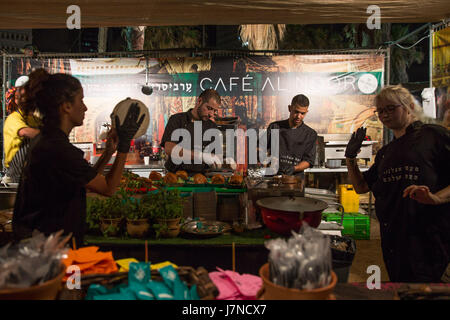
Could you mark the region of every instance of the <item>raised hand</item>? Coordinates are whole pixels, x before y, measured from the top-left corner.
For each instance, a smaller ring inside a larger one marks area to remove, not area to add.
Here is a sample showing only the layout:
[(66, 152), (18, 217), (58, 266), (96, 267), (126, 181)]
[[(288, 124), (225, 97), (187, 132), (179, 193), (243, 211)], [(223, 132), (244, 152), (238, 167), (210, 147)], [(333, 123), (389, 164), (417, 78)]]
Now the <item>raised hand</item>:
[(120, 121), (118, 116), (116, 115), (114, 120), (118, 138), (118, 152), (128, 153), (130, 146), (131, 141), (143, 122), (145, 117), (144, 113), (138, 121), (140, 109), (137, 103), (133, 103), (128, 110), (122, 125), (120, 125)]
[(366, 128), (361, 127), (357, 129), (357, 131), (352, 134), (351, 138), (348, 143), (346, 148), (345, 155), (346, 158), (356, 158), (356, 157), (359, 152), (363, 142), (366, 135)]

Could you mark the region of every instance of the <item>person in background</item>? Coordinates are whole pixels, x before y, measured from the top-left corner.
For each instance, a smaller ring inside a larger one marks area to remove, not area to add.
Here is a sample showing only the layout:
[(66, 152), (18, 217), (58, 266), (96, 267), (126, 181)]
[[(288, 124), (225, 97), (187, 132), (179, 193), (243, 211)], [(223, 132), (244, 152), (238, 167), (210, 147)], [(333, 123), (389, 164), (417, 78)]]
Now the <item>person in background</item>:
[(10, 103), (8, 107), (12, 112), (7, 116), (3, 127), (4, 147), (5, 158), (4, 162), (5, 168), (5, 175), (1, 181), (5, 183), (18, 183), (22, 172), (26, 155), (29, 148), (30, 142), (40, 131), (39, 127), (41, 123), (35, 109), (34, 105), (23, 106), (21, 102), (21, 97), (24, 93), (23, 83), (22, 86), (16, 87), (14, 94), (14, 99)]
[[(87, 109), (83, 101), (83, 90), (78, 78), (65, 74), (50, 74), (41, 68), (32, 72), (29, 80), (25, 86), (25, 94), (22, 103), (25, 109), (36, 108), (42, 116), (43, 125), (40, 132), (31, 143), (18, 189), (13, 215), (13, 231), (16, 241), (30, 236), (33, 230), (37, 229), (47, 235), (63, 229), (65, 233), (72, 233), (78, 246), (82, 246), (85, 227), (86, 205), (86, 189), (107, 196), (113, 195), (119, 185), (131, 140), (144, 120), (144, 115), (138, 120), (140, 108), (136, 105), (131, 105), (125, 118), (121, 124), (118, 117), (114, 118), (115, 126), (108, 135), (108, 142), (102, 156), (92, 168), (83, 157), (83, 151), (70, 144), (68, 136), (73, 128), (82, 125)], [(110, 171), (105, 177), (101, 173), (104, 166), (110, 159), (117, 148), (117, 155)]]
[(360, 149), (366, 133), (364, 128), (359, 128), (352, 136), (347, 146), (345, 154), (349, 177), (356, 192), (360, 194), (372, 191), (376, 200), (375, 208), (380, 227), (381, 241), (383, 256), (390, 280), (394, 282), (442, 282), (441, 278), (450, 262), (450, 138), (449, 131), (438, 125), (422, 123), (425, 119), (423, 112), (408, 90), (400, 85), (384, 87), (375, 98), (376, 112), (383, 125), (393, 131), (395, 139), (377, 152), (374, 163), (367, 172), (361, 173), (357, 165), (356, 156)]
[(447, 108), (443, 116), (442, 125), (449, 130), (450, 130), (450, 100), (447, 104)]
[[(316, 148), (317, 132), (304, 123), (304, 119), (308, 111), (309, 105), (309, 99), (303, 94), (294, 96), (291, 103), (288, 107), (290, 115), (288, 119), (274, 122), (269, 125), (268, 130), (267, 148), (270, 153), (271, 143), (271, 129), (279, 129), (279, 167), (278, 174), (293, 175), (304, 177), (304, 170), (314, 165)], [(270, 154), (276, 158), (278, 156)]]
[[(221, 103), (221, 97), (214, 89), (207, 89), (200, 94), (194, 107), (185, 112), (175, 114), (170, 117), (164, 131), (161, 141), (161, 145), (168, 157), (165, 163), (165, 168), (171, 172), (175, 172), (179, 170), (183, 170), (187, 172), (191, 175), (197, 173), (204, 173), (210, 166), (221, 166), (221, 160), (216, 156), (210, 153), (202, 152), (206, 146), (212, 142), (203, 140), (203, 135), (206, 130), (218, 128), (213, 120), (218, 109)], [(181, 142), (182, 138), (173, 139), (172, 134), (176, 129), (185, 129), (190, 133), (191, 144), (190, 148), (183, 148), (179, 154), (175, 155), (174, 150), (175, 146)], [(202, 127), (202, 150), (194, 151), (194, 122), (201, 122)], [(184, 163), (178, 164), (174, 163), (173, 158), (176, 156), (182, 158), (184, 153), (189, 153), (191, 164)], [(203, 159), (203, 163), (199, 164), (195, 164), (193, 160), (197, 156)]]

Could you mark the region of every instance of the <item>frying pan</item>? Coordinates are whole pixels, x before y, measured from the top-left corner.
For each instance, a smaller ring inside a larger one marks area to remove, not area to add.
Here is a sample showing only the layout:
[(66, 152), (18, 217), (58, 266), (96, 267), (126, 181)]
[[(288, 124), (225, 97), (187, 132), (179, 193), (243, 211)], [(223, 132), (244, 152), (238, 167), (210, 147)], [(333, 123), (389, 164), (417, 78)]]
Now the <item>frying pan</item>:
[(321, 221), (322, 212), (328, 207), (328, 204), (324, 201), (318, 199), (305, 197), (271, 197), (257, 200), (256, 204), (261, 208), (263, 220), (267, 227), (278, 234), (289, 236), (291, 234), (291, 230), (298, 232), (302, 226), (303, 222), (307, 222), (309, 226), (316, 228), (318, 227)]

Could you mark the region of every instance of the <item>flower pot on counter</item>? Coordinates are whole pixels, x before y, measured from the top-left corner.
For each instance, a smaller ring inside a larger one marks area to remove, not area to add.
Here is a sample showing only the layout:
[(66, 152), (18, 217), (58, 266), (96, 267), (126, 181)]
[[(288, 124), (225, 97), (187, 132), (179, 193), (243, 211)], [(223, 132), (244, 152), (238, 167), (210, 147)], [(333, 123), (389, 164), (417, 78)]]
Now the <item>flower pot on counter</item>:
[(168, 227), (161, 230), (161, 236), (168, 238), (170, 238), (177, 237), (180, 232), (180, 222), (181, 218), (168, 219), (158, 218), (157, 217), (157, 221), (161, 226), (165, 225)]
[(100, 229), (105, 235), (105, 232), (107, 236), (116, 236), (119, 234), (120, 228), (120, 224), (122, 220), (122, 218), (100, 218)]
[(148, 231), (150, 226), (148, 220), (149, 219), (132, 219), (134, 220), (127, 219), (127, 226), (126, 224), (127, 229), (127, 233), (132, 237), (140, 238), (145, 236), (146, 235)]
[(337, 282), (337, 277), (333, 270), (331, 274), (332, 278), (331, 283), (326, 287), (309, 290), (302, 290), (293, 288), (289, 288), (274, 284), (270, 279), (269, 274), (269, 264), (265, 263), (259, 270), (259, 274), (263, 281), (263, 286), (258, 293), (258, 298), (266, 300), (326, 300), (333, 299), (332, 294)]

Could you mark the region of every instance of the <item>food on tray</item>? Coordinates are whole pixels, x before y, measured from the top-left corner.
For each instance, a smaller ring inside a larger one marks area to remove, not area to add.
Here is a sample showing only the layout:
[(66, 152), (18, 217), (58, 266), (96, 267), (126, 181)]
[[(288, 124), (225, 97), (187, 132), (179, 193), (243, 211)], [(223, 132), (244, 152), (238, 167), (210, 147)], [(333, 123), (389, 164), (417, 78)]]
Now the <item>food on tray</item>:
[(136, 193), (145, 193), (154, 189), (152, 186), (152, 180), (144, 177), (141, 177), (137, 175), (132, 173), (127, 172), (123, 174), (123, 175), (120, 182), (120, 188), (122, 188), (129, 192)]
[(153, 181), (158, 181), (162, 180), (162, 175), (158, 172), (156, 171), (152, 171), (149, 176), (149, 180), (150, 179)]
[(164, 182), (167, 184), (176, 184), (178, 182), (178, 178), (177, 178), (176, 174), (170, 172), (168, 173), (164, 176)]
[(197, 184), (206, 184), (207, 182), (207, 178), (202, 174), (199, 173), (194, 175), (194, 183)]
[(223, 175), (219, 174), (216, 174), (212, 177), (211, 182), (213, 184), (223, 184), (225, 183), (225, 179)]
[(146, 184), (150, 184), (151, 186), (152, 181), (151, 179), (143, 177), (140, 177), (136, 178), (136, 180), (141, 181)]
[(176, 176), (181, 179), (186, 181), (186, 179), (187, 181), (189, 177), (187, 172), (183, 170), (178, 171), (176, 172)]
[(230, 179), (229, 183), (234, 185), (238, 185), (242, 184), (243, 180), (243, 176), (235, 174), (231, 176)]

